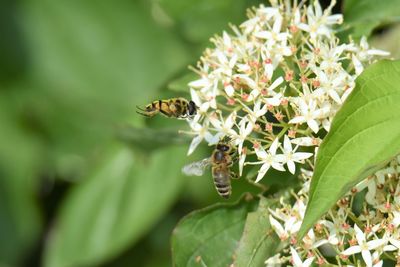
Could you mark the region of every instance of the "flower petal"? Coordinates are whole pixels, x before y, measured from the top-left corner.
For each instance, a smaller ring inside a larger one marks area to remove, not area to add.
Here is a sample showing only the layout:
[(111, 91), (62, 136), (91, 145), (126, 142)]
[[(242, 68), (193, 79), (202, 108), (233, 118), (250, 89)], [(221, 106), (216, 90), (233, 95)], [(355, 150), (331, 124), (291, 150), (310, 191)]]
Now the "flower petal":
[(319, 129), (318, 123), (315, 121), (317, 120), (311, 119), (307, 121), (308, 126), (309, 126), (314, 133), (318, 133)]
[(365, 236), (364, 234), (358, 226), (357, 224), (354, 224), (354, 229), (356, 233), (356, 237), (358, 244), (361, 244), (365, 242), (366, 240), (365, 241)]
[(289, 121), (290, 124), (294, 124), (301, 123), (299, 124), (306, 122), (306, 120), (304, 116), (298, 116), (294, 118)]
[(376, 239), (378, 240), (372, 240), (367, 243), (367, 246), (369, 250), (373, 250), (377, 248), (378, 247), (382, 246), (386, 243), (385, 240), (381, 239)]
[(277, 150), (278, 146), (279, 139), (277, 138), (276, 138), (271, 145), (269, 149), (269, 152), (273, 155), (275, 155)]
[(311, 157), (312, 155), (313, 157), (313, 153), (303, 152), (296, 152), (292, 157), (295, 162), (298, 162)]
[(346, 251), (341, 252), (341, 254), (345, 255), (349, 256), (347, 255), (351, 255), (361, 252), (361, 247), (357, 245), (356, 246), (352, 246), (345, 250)]
[(300, 266), (304, 267), (308, 267), (311, 266), (312, 262), (314, 261), (314, 257), (313, 257), (306, 259), (302, 265)]
[(234, 95), (234, 91), (235, 91), (232, 85), (229, 84), (229, 85), (224, 88), (225, 91), (228, 96), (231, 97)]
[(371, 254), (369, 250), (363, 250), (361, 251), (362, 257), (363, 259), (366, 264), (367, 267), (372, 267), (373, 263), (372, 262), (372, 258)]
[(392, 238), (390, 238), (389, 241), (390, 243), (399, 249), (400, 249), (400, 240)]
[(279, 171), (284, 171), (282, 172), (286, 171), (282, 164), (276, 162), (272, 162), (271, 166), (275, 169)]
[(272, 227), (277, 233), (279, 237), (281, 237), (287, 235), (287, 234), (281, 224), (275, 219), (270, 215), (269, 217), (270, 223)]
[(293, 151), (292, 148), (291, 142), (288, 136), (286, 134), (284, 137), (284, 151), (287, 152), (291, 152)]
[(202, 141), (203, 137), (199, 135), (199, 136), (194, 137), (190, 145), (187, 155), (189, 155), (193, 153), (196, 148), (200, 143)]
[(255, 183), (259, 182), (265, 175), (266, 173), (269, 169), (271, 165), (268, 163), (264, 163), (258, 172), (257, 179), (256, 177)]
[(291, 160), (290, 159), (287, 163), (288, 168), (290, 172), (290, 173), (295, 174), (295, 163)]
[(283, 77), (280, 77), (278, 78), (272, 83), (268, 89), (272, 91), (273, 90), (277, 87), (284, 81)]
[(296, 250), (292, 247), (290, 247), (290, 249), (294, 265), (295, 267), (299, 266), (299, 267), (303, 265), (303, 263)]

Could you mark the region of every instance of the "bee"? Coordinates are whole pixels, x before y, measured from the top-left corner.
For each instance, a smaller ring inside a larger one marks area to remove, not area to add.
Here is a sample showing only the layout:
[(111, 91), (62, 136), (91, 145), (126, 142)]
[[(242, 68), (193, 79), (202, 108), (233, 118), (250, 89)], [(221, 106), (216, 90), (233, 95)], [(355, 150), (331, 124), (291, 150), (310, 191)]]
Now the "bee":
[(187, 175), (192, 176), (202, 176), (207, 168), (211, 165), (211, 171), (213, 178), (215, 187), (219, 195), (224, 198), (228, 199), (231, 194), (231, 178), (235, 179), (239, 178), (237, 174), (231, 170), (234, 161), (233, 159), (236, 153), (236, 151), (228, 144), (224, 142), (219, 142), (212, 153), (211, 157), (203, 159), (203, 160), (191, 163), (187, 165), (182, 168), (182, 172)]
[(137, 106), (137, 113), (147, 117), (152, 117), (159, 113), (160, 113), (168, 117), (183, 119), (196, 115), (197, 109), (196, 105), (193, 101), (189, 101), (183, 98), (170, 98), (172, 99), (161, 100), (155, 101), (150, 104), (146, 105), (144, 109)]

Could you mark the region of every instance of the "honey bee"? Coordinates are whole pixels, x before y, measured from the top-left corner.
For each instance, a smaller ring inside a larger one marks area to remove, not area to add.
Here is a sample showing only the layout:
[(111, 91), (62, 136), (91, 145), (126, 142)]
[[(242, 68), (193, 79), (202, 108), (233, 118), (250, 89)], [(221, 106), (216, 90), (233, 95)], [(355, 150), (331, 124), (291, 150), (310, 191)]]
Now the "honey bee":
[(185, 119), (192, 116), (196, 115), (197, 111), (196, 105), (193, 101), (189, 101), (183, 98), (170, 98), (172, 99), (161, 100), (155, 101), (150, 104), (146, 105), (144, 109), (137, 106), (137, 113), (147, 117), (152, 117), (159, 113), (163, 114), (164, 116), (169, 117), (180, 119)]
[(204, 159), (200, 161), (194, 162), (183, 167), (182, 170), (183, 173), (190, 176), (202, 176), (207, 168), (207, 167), (211, 166), (211, 171), (213, 178), (215, 187), (219, 195), (224, 198), (228, 199), (231, 194), (231, 178), (235, 179), (239, 178), (235, 172), (231, 171), (231, 167), (233, 164), (233, 158), (236, 152), (230, 145), (224, 142), (219, 142), (212, 153), (211, 157)]

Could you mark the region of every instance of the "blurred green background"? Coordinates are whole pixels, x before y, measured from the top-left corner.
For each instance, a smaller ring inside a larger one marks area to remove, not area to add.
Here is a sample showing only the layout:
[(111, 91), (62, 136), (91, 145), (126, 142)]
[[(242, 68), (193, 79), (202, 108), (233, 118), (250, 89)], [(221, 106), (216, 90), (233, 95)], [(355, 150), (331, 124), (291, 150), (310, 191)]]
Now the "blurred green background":
[(203, 158), (208, 154), (207, 148), (186, 160), (186, 151), (189, 140), (177, 134), (178, 129), (186, 129), (186, 122), (162, 119), (147, 120), (135, 113), (135, 105), (142, 106), (155, 99), (185, 94), (169, 90), (168, 84), (173, 80), (170, 89), (185, 90), (185, 83), (178, 78), (188, 73), (187, 66), (196, 62), (211, 36), (227, 27), (229, 22), (237, 23), (245, 19), (245, 10), (258, 2), (241, 0), (217, 1), (210, 0), (202, 1), (159, 0), (153, 1), (50, 1), (2, 1), (0, 11), (0, 221), (0, 266), (170, 266), (169, 238), (173, 228), (180, 218), (192, 210), (219, 201), (209, 177), (189, 178), (181, 176), (180, 169), (185, 163)]
[[(0, 11), (0, 266), (139, 266), (171, 266), (169, 240), (173, 228), (182, 217), (191, 211), (221, 201), (214, 189), (210, 175), (203, 177), (183, 177), (179, 171), (185, 163), (205, 158), (211, 150), (204, 146), (191, 156), (185, 157), (190, 139), (176, 133), (180, 129), (186, 129), (186, 123), (160, 117), (149, 120), (135, 114), (135, 105), (142, 106), (153, 100), (179, 95), (186, 96), (186, 82), (193, 77), (187, 69), (187, 65), (195, 65), (210, 37), (228, 27), (228, 23), (239, 23), (245, 19), (245, 9), (265, 1), (253, 0), (144, 0), (92, 1), (10, 0), (1, 2)], [(245, 191), (255, 189), (243, 181), (234, 182), (233, 202)], [(384, 43), (399, 47), (397, 38), (392, 35)]]

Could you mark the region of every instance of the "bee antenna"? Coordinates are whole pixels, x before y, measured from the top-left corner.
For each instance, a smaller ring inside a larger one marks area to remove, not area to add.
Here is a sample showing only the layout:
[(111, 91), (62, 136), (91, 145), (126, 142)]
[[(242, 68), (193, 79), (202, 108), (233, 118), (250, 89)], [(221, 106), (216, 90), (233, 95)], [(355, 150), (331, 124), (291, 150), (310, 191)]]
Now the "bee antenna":
[(147, 111), (146, 110), (142, 108), (137, 105), (136, 104), (136, 108), (139, 110), (145, 112), (143, 111)]

